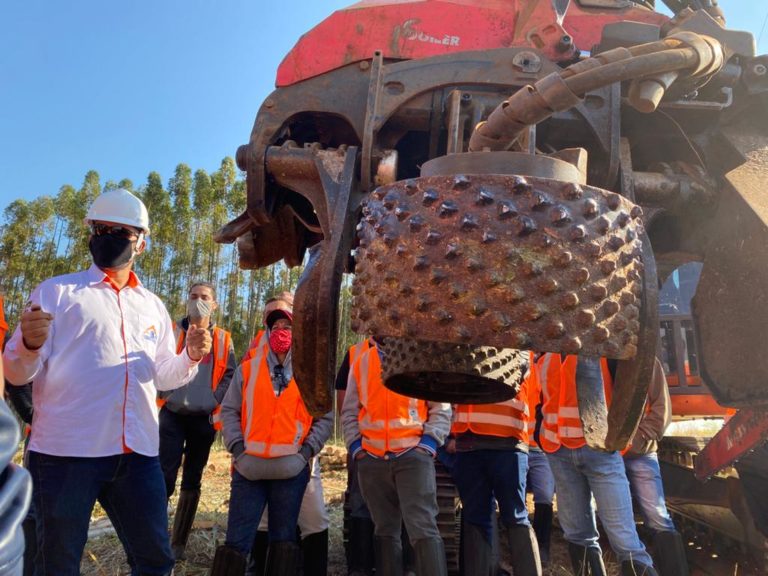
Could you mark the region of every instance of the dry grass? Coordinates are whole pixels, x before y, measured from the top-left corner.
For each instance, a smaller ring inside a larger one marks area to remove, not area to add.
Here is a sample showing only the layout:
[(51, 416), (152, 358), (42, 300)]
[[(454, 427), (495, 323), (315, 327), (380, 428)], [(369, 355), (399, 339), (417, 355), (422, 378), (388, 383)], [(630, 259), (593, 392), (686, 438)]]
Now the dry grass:
[[(187, 550), (187, 560), (177, 563), (175, 576), (202, 576), (208, 574), (216, 546), (224, 542), (229, 498), (229, 457), (223, 449), (213, 450), (204, 476), (201, 501)], [(346, 574), (342, 538), (343, 516), (343, 495), (346, 485), (346, 471), (338, 466), (338, 462), (343, 462), (343, 451), (339, 452), (323, 462), (323, 481), (325, 500), (328, 506), (331, 525), (330, 530), (329, 576), (342, 576)], [(89, 538), (81, 565), (81, 573), (85, 576), (121, 576), (130, 574), (122, 547), (114, 534)], [(566, 546), (559, 531), (554, 529), (552, 547), (552, 562), (544, 576), (567, 576), (571, 574)], [(605, 557), (609, 576), (619, 576), (619, 570), (609, 552)], [(103, 512), (95, 510), (94, 517), (102, 516)], [(176, 501), (175, 496), (170, 503), (175, 509)]]

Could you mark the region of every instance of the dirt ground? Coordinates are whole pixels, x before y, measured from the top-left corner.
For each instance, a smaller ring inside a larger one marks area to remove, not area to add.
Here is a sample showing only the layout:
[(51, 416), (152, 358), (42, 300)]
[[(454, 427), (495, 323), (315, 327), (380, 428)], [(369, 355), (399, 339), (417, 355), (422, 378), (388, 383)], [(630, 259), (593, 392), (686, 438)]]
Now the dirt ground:
[[(230, 461), (228, 455), (222, 448), (213, 450), (204, 476), (201, 500), (194, 526), (187, 549), (187, 560), (177, 563), (175, 576), (202, 576), (208, 574), (216, 546), (224, 542), (229, 498), (229, 477)], [(328, 445), (322, 454), (324, 497), (330, 513), (330, 527), (329, 576), (346, 576), (342, 539), (343, 517), (343, 494), (346, 486), (345, 453), (343, 448)], [(90, 537), (81, 564), (81, 573), (86, 576), (120, 576), (130, 574), (122, 548), (114, 534)], [(569, 576), (571, 572), (565, 543), (559, 530), (555, 529), (553, 534), (551, 563), (544, 576)], [(619, 568), (607, 552), (606, 563), (609, 576), (619, 576)], [(98, 510), (94, 513), (96, 519), (104, 513)], [(174, 496), (170, 504), (175, 510), (176, 500)], [(531, 512), (533, 503), (529, 502)]]

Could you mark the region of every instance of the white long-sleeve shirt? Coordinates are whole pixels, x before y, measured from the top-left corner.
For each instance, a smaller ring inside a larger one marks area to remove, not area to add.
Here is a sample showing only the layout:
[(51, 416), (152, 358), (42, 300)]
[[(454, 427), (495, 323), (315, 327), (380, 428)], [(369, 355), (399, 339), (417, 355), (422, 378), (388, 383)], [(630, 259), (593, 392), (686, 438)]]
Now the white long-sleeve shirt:
[(29, 449), (42, 453), (59, 456), (99, 457), (120, 454), (128, 450), (149, 456), (158, 455), (159, 441), (156, 391), (173, 389), (187, 383), (197, 373), (197, 364), (183, 351), (177, 356), (171, 318), (159, 298), (143, 287), (133, 273), (127, 286), (117, 291), (103, 271), (94, 265), (86, 271), (51, 278), (40, 284), (30, 297), (30, 301), (53, 315), (48, 338), (40, 349), (32, 351), (25, 347), (19, 326), (3, 352), (5, 376), (11, 383), (20, 385), (32, 380), (34, 413)]

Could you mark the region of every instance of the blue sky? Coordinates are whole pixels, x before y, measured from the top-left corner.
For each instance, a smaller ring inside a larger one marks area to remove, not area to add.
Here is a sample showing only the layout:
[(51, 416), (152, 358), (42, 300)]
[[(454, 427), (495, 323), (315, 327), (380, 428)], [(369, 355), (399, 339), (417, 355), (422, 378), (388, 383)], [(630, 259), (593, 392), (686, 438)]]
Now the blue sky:
[[(87, 170), (96, 169), (104, 181), (129, 177), (139, 186), (154, 169), (167, 181), (180, 161), (213, 172), (224, 156), (234, 155), (238, 145), (246, 143), (259, 105), (274, 86), (275, 73), (280, 60), (301, 35), (336, 9), (352, 4), (351, 0), (293, 0), (277, 3), (266, 0), (167, 0), (121, 2), (97, 0), (67, 2), (35, 0), (9, 0), (0, 4), (0, 210), (16, 198), (32, 199), (43, 194), (54, 195), (62, 184), (80, 186)], [(719, 0), (733, 28), (750, 30), (758, 37), (768, 12), (768, 0)], [(757, 52), (768, 53), (768, 34), (765, 30)]]

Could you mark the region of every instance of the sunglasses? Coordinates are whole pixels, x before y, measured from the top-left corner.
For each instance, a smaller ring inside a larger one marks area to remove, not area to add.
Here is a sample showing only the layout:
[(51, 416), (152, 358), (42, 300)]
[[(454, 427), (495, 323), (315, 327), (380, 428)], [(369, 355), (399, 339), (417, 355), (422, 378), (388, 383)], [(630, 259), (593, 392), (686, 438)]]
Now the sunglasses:
[(138, 238), (139, 234), (136, 230), (128, 227), (117, 225), (110, 225), (98, 223), (93, 223), (90, 225), (92, 234), (96, 236), (107, 235), (111, 235), (122, 238), (131, 239)]

